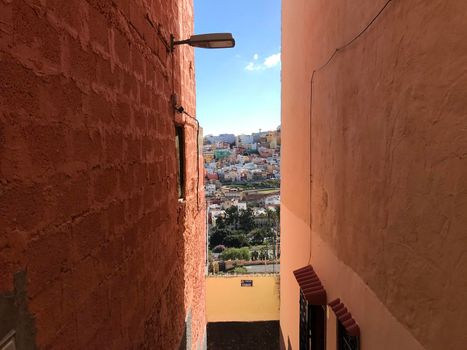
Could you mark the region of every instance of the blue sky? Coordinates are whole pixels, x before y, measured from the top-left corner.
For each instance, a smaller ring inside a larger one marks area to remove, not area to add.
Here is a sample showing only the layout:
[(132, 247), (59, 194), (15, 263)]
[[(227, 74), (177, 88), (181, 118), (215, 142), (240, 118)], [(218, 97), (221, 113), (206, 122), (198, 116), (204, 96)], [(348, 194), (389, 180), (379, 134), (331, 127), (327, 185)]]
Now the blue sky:
[(197, 116), (205, 134), (232, 133), (236, 134), (257, 132), (260, 128), (265, 131), (275, 129), (280, 123), (280, 34), (281, 26), (280, 17), (281, 5), (280, 0), (195, 0), (195, 33), (200, 34), (212, 32), (232, 32), (236, 41), (236, 47), (232, 49), (214, 50), (195, 49), (195, 60), (197, 87)]

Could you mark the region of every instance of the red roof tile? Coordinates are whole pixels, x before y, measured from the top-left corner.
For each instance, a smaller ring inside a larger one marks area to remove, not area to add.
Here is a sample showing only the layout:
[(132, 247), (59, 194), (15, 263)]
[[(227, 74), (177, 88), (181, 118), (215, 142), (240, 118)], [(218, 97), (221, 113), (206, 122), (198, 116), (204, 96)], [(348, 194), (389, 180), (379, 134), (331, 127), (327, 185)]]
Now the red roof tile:
[(326, 292), (318, 277), (311, 266), (308, 265), (302, 268), (298, 269), (293, 272), (296, 279), (305, 297), (309, 304), (316, 305), (326, 305), (327, 299)]
[(209, 173), (206, 175), (209, 180), (218, 180), (218, 174), (211, 174)]
[(332, 309), (340, 323), (343, 325), (349, 335), (356, 336), (360, 336), (360, 330), (358, 325), (352, 316), (343, 303), (339, 299), (335, 299), (328, 304)]

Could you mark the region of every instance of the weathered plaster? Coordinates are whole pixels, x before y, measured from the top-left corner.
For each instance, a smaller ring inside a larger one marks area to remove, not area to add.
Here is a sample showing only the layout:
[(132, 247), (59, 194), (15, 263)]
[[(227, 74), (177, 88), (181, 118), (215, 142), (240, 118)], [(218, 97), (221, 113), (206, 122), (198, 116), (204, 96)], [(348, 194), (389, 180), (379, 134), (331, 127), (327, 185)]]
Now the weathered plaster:
[[(289, 211), (283, 211), (282, 244), (287, 247), (290, 239), (298, 239), (302, 244), (293, 244), (295, 251), (282, 250), (282, 259), (286, 267), (288, 258), (309, 254), (309, 228), (311, 220), (313, 255), (318, 250), (314, 238), (322, 239), (335, 257), (359, 276), (395, 318), (427, 349), (460, 348), (467, 340), (463, 325), (467, 320), (467, 251), (467, 132), (467, 94), (467, 43), (465, 39), (467, 28), (467, 3), (457, 1), (393, 1), (366, 33), (344, 50), (337, 53), (331, 63), (315, 75), (313, 86), (312, 122), (310, 127), (310, 81), (313, 70), (321, 66), (335, 50), (353, 38), (376, 14), (386, 1), (365, 1), (354, 7), (342, 0), (322, 1), (287, 1), (283, 2), (282, 104), (283, 174), (282, 201)], [(282, 307), (287, 307), (295, 296), (285, 290), (281, 293)], [(292, 213), (302, 221), (302, 225), (286, 226)], [(309, 194), (310, 178), (312, 182), (310, 211)]]

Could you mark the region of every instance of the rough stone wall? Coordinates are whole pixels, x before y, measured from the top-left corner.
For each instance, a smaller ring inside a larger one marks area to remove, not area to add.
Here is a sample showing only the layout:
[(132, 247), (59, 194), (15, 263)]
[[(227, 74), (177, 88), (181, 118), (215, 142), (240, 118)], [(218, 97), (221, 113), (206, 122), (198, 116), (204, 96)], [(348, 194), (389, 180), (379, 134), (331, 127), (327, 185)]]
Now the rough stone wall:
[(204, 232), (203, 205), (196, 206), (197, 195), (202, 203), (203, 192), (193, 192), (196, 167), (195, 123), (186, 121), (188, 195), (184, 203), (178, 202), (174, 123), (176, 117), (171, 107), (171, 93), (176, 92), (187, 110), (195, 116), (193, 50), (182, 46), (171, 56), (166, 49), (171, 32), (177, 37), (189, 35), (194, 25), (191, 0), (150, 1), (108, 0), (0, 0), (0, 298), (26, 292), (14, 288), (14, 276), (20, 273), (26, 277), (27, 311), (34, 321), (28, 332), (34, 334), (35, 346), (41, 349), (133, 349), (178, 349), (183, 333), (186, 310), (192, 309), (196, 342), (201, 342), (205, 325), (203, 292)]
[[(186, 193), (183, 213), (184, 243), (185, 247), (184, 254), (184, 267), (185, 285), (184, 298), (186, 315), (191, 311), (191, 343), (193, 349), (202, 348), (203, 342), (206, 335), (205, 294), (206, 238), (206, 222), (204, 193), (202, 147), (202, 129), (194, 118), (196, 114), (194, 63), (193, 49), (186, 46), (176, 47), (176, 54), (180, 60), (179, 73), (175, 76), (180, 79), (177, 85), (181, 88), (177, 93), (179, 97), (179, 102), (188, 113), (176, 116), (177, 123), (185, 125), (186, 152)], [(186, 38), (194, 33), (194, 9), (192, 0), (182, 0), (177, 10), (180, 18), (187, 18), (179, 23), (179, 32), (184, 33), (181, 37)]]
[[(282, 139), (283, 143), (282, 227), (281, 306), (285, 319), (296, 322), (286, 314), (297, 301), (296, 291), (286, 287), (292, 284), (291, 270), (309, 263), (310, 238), (312, 250), (311, 263), (320, 253), (314, 241), (324, 241), (338, 259), (353, 271), (401, 324), (427, 349), (460, 348), (467, 340), (464, 324), (467, 319), (467, 163), (466, 155), (467, 145), (467, 64), (467, 3), (460, 1), (393, 0), (382, 14), (362, 36), (345, 49), (338, 52), (330, 63), (314, 76), (310, 139), (310, 96), (312, 72), (326, 62), (335, 49), (347, 43), (363, 29), (385, 4), (385, 0), (359, 2), (358, 6), (343, 0), (307, 1), (285, 0), (283, 4), (283, 101)], [(341, 295), (340, 286), (324, 283), (332, 295)], [(309, 209), (310, 157), (312, 166), (311, 223)], [(285, 339), (293, 332), (284, 321)], [(372, 344), (374, 348), (386, 348), (385, 339), (379, 344)], [(381, 332), (385, 331), (386, 319), (381, 319)], [(359, 304), (353, 308), (363, 308), (365, 295)], [(331, 280), (324, 272), (321, 280)], [(297, 334), (291, 336), (293, 346)], [(311, 138), (311, 157), (308, 147)]]
[[(193, 349), (201, 349), (203, 341), (206, 335), (206, 321), (205, 308), (206, 286), (205, 276), (206, 268), (206, 224), (203, 177), (202, 172), (204, 168), (202, 158), (202, 154), (198, 153), (199, 157), (196, 156), (197, 150), (196, 146), (198, 137), (197, 127), (192, 121), (186, 125), (192, 125), (190, 132), (188, 134), (187, 144), (192, 145), (191, 149), (187, 149), (187, 169), (193, 169), (188, 173), (187, 194), (187, 200), (184, 235), (185, 243), (185, 299), (186, 313), (191, 312), (191, 340)], [(195, 169), (199, 169), (200, 173), (196, 174)], [(200, 143), (200, 152), (202, 147)], [(198, 160), (199, 164), (195, 165)]]

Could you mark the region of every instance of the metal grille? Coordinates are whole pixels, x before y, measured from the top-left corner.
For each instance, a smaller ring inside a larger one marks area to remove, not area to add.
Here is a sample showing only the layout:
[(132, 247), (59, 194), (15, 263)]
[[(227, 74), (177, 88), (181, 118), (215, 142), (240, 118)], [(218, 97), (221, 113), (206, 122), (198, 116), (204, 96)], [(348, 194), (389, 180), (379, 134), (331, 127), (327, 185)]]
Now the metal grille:
[(360, 348), (360, 344), (359, 337), (357, 336), (352, 336), (348, 334), (343, 325), (339, 322), (338, 323), (338, 350), (359, 350)]
[(179, 199), (185, 198), (185, 135), (183, 126), (176, 125), (175, 128), (176, 133), (175, 142), (177, 159), (178, 169), (178, 195)]
[(300, 295), (300, 350), (325, 350), (325, 324), (326, 320), (325, 315), (325, 306), (317, 305), (309, 305), (301, 290)]
[(300, 290), (300, 337), (299, 335), (300, 341), (300, 350), (310, 350), (310, 331), (308, 315), (308, 303), (303, 294)]
[(0, 350), (16, 350), (17, 346), (16, 348), (15, 336), (16, 334), (14, 330), (12, 330), (2, 339), (0, 339)]

